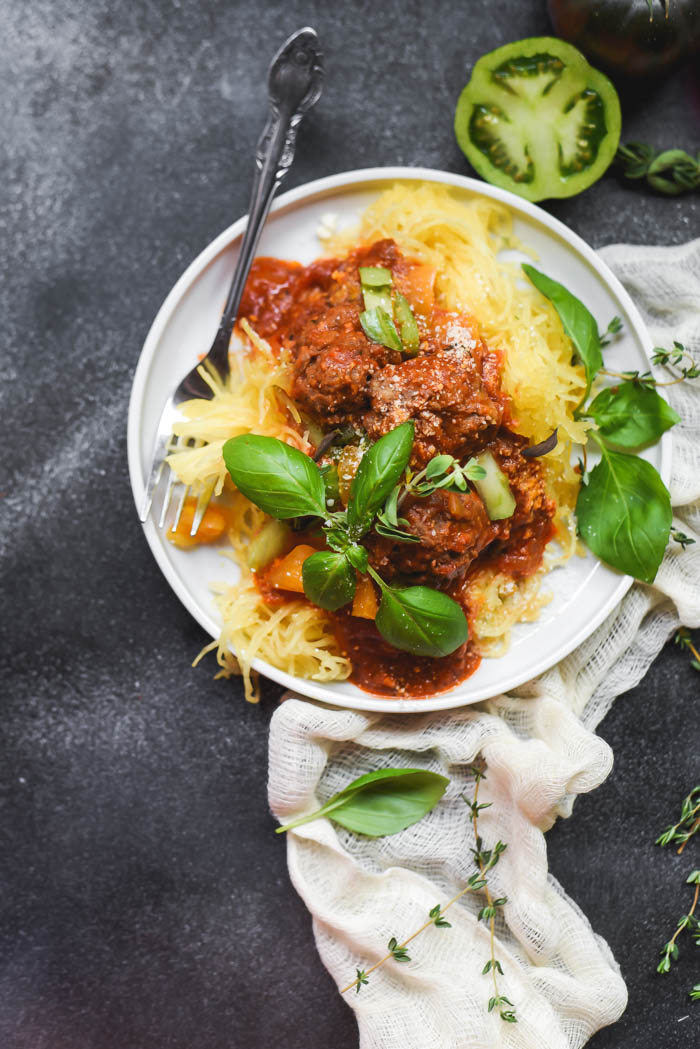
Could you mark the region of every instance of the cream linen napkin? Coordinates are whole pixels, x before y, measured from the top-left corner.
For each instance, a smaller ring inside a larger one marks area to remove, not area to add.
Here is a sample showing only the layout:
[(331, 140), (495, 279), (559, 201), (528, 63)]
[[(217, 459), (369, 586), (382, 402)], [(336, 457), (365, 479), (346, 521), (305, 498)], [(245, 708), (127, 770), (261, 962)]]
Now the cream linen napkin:
[[(482, 969), (489, 956), (488, 925), (476, 917), (484, 897), (468, 894), (449, 911), (450, 929), (427, 928), (410, 946), (411, 964), (390, 961), (372, 974), (368, 985), (345, 995), (357, 1016), (361, 1049), (573, 1049), (621, 1015), (627, 992), (612, 953), (548, 872), (544, 833), (559, 815), (569, 816), (575, 795), (598, 787), (610, 771), (613, 753), (594, 730), (616, 696), (637, 684), (677, 625), (700, 626), (700, 381), (668, 386), (665, 393), (683, 421), (675, 429), (671, 491), (675, 525), (698, 542), (685, 550), (671, 542), (654, 586), (636, 585), (590, 639), (549, 672), (506, 695), (454, 712), (412, 716), (384, 716), (334, 709), (293, 697), (282, 703), (271, 721), (269, 795), (272, 812), (283, 822), (314, 808), (359, 774), (388, 765), (424, 767), (446, 774), (452, 780), (444, 799), (428, 817), (397, 835), (376, 840), (359, 837), (320, 819), (287, 835), (290, 878), (311, 912), (317, 945), (323, 961), (340, 989), (385, 954), (389, 937), (405, 938), (426, 919), (430, 908), (455, 896), (473, 872), (473, 835), (461, 793), (473, 794), (470, 765), (479, 753), (488, 764), (479, 799), (494, 803), (480, 814), (480, 830), (486, 847), (501, 839), (509, 845), (491, 876), (492, 891), (509, 899), (497, 928), (497, 955), (503, 966), (501, 990), (517, 1007), (518, 1024), (507, 1024), (485, 1008), (493, 987)], [(611, 246), (600, 253), (634, 297), (656, 344), (669, 347), (676, 338), (700, 357), (700, 239), (678, 248)]]

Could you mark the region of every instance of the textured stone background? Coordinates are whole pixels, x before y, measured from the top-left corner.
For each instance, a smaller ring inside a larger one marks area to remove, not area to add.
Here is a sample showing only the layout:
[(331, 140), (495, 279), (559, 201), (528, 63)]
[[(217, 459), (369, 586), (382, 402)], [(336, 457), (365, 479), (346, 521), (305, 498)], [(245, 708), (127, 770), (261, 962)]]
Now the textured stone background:
[[(163, 298), (186, 264), (247, 206), (252, 150), (264, 116), (264, 77), (270, 54), (290, 31), (308, 22), (317, 27), (326, 51), (328, 78), (323, 99), (302, 130), (289, 186), (350, 167), (402, 163), (467, 172), (450, 130), (453, 104), (476, 57), (506, 41), (549, 31), (543, 1), (501, 0), (423, 4), (413, 0), (349, 3), (81, 0), (29, 0), (4, 6), (0, 107), (4, 160), (2, 184), (3, 449), (0, 543), (3, 576), (0, 801), (0, 1045), (5, 1049), (324, 1049), (356, 1046), (356, 1023), (316, 957), (307, 914), (287, 879), (284, 851), (266, 807), (266, 727), (280, 690), (269, 684), (260, 707), (245, 706), (238, 685), (211, 681), (210, 667), (188, 668), (204, 637), (166, 585), (146, 547), (132, 504), (126, 469), (125, 424), (131, 378), (145, 334)], [(689, 950), (668, 978), (654, 975), (656, 956), (687, 900), (682, 878), (698, 856), (665, 854), (652, 843), (697, 777), (697, 678), (682, 653), (670, 646), (639, 687), (619, 700), (601, 730), (617, 754), (611, 778), (548, 836), (552, 870), (612, 946), (630, 986), (630, 1008), (621, 1023), (593, 1038), (592, 1049), (690, 1047), (697, 1035), (698, 1006), (688, 1002), (687, 989), (698, 978)], [(666, 200), (628, 190), (610, 175), (584, 196), (550, 208), (595, 246), (614, 241), (678, 243), (700, 234), (699, 199)], [(700, 90), (689, 69), (625, 104), (625, 138), (698, 148)]]

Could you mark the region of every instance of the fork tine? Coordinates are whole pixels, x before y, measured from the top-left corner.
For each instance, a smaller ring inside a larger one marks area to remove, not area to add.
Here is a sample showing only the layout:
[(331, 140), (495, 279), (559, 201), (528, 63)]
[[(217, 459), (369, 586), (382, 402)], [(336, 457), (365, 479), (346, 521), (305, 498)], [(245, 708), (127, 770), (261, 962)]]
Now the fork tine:
[(168, 478), (166, 490), (164, 496), (158, 523), (158, 528), (163, 528), (171, 501), (176, 481), (176, 477), (173, 470), (165, 463), (168, 473)]
[(196, 536), (212, 496), (216, 481), (212, 481), (199, 495), (193, 519), (190, 536)]
[(170, 433), (157, 438), (155, 444), (151, 461), (151, 467), (139, 515), (142, 524), (147, 520), (151, 507), (156, 489), (161, 477), (164, 465), (164, 459), (167, 452), (170, 437)]
[(186, 499), (190, 489), (190, 486), (183, 486), (176, 510), (175, 517), (171, 529), (172, 533), (176, 531), (181, 517)]

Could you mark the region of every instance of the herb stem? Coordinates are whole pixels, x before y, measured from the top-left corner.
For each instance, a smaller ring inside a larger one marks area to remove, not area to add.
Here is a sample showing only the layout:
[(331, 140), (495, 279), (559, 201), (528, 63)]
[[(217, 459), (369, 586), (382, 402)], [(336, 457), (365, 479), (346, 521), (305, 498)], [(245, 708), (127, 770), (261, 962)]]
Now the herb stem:
[[(700, 895), (700, 882), (696, 882), (693, 900), (690, 909), (687, 913), (687, 918), (690, 919), (693, 917)], [(674, 934), (669, 942), (670, 945), (673, 945), (681, 931), (687, 926), (684, 925), (679, 925), (674, 933)]]
[[(440, 907), (440, 915), (442, 915), (454, 904), (467, 893), (475, 891), (472, 886), (468, 885), (459, 892), (448, 902)], [(398, 945), (399, 949), (404, 948), (421, 933), (430, 926), (434, 924), (433, 917), (425, 922), (413, 933)], [(393, 950), (382, 958), (369, 969), (364, 971), (364, 975), (368, 976), (391, 958), (395, 956)], [(353, 989), (357, 986), (358, 980), (356, 979), (340, 991), (341, 995)]]
[[(695, 833), (700, 826), (700, 816), (696, 816), (696, 814), (700, 809), (700, 804), (698, 804), (692, 811), (687, 818), (689, 820), (695, 817), (694, 821), (688, 831), (686, 837), (677, 850), (677, 854), (680, 855), (683, 851), (688, 841)], [(694, 649), (692, 649), (698, 659), (697, 654)]]
[(475, 785), (472, 809), (472, 823), (475, 840), (477, 846), (479, 871), (485, 883), (484, 888), (488, 906), (493, 910), (489, 921), (491, 970), (495, 997), (499, 998), (495, 952), (495, 914), (493, 906), (493, 899), (486, 878), (486, 870), (481, 853), (481, 849), (478, 843), (478, 796), (481, 777), (477, 777)]

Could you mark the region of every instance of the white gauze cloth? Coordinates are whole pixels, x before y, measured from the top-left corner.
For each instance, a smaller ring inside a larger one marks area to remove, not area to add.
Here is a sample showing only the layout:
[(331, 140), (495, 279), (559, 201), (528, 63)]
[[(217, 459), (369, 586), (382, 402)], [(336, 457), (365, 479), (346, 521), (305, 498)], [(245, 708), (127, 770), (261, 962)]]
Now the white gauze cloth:
[[(496, 956), (504, 967), (499, 989), (516, 1005), (517, 1024), (506, 1023), (486, 1006), (493, 991), (492, 978), (481, 972), (490, 955), (488, 922), (476, 920), (484, 894), (467, 894), (448, 911), (449, 930), (430, 926), (409, 945), (410, 963), (388, 962), (370, 976), (368, 985), (345, 994), (358, 1019), (360, 1049), (572, 1049), (583, 1045), (597, 1029), (616, 1020), (626, 1006), (626, 988), (610, 950), (548, 871), (544, 833), (559, 815), (568, 816), (575, 796), (599, 786), (612, 768), (612, 752), (594, 730), (616, 696), (636, 685), (677, 625), (700, 626), (700, 381), (686, 381), (663, 390), (683, 421), (675, 429), (671, 491), (675, 526), (699, 542), (685, 549), (671, 541), (653, 587), (635, 583), (618, 607), (584, 644), (551, 670), (509, 694), (461, 710), (423, 715), (377, 715), (330, 708), (291, 696), (271, 719), (269, 797), (274, 815), (284, 822), (314, 809), (360, 774), (385, 766), (423, 767), (445, 774), (451, 781), (443, 801), (419, 823), (393, 836), (375, 840), (357, 836), (321, 819), (288, 833), (288, 863), (292, 882), (310, 910), (320, 957), (341, 989), (381, 958), (392, 935), (400, 943), (427, 919), (429, 909), (454, 897), (474, 871), (472, 827), (461, 793), (474, 794), (469, 765), (480, 754), (488, 766), (479, 799), (494, 804), (480, 813), (479, 828), (486, 848), (500, 839), (509, 845), (489, 878), (493, 895), (508, 897), (497, 926)], [(675, 338), (700, 358), (700, 240), (675, 248), (612, 246), (600, 252), (640, 308), (656, 345), (670, 347)]]

